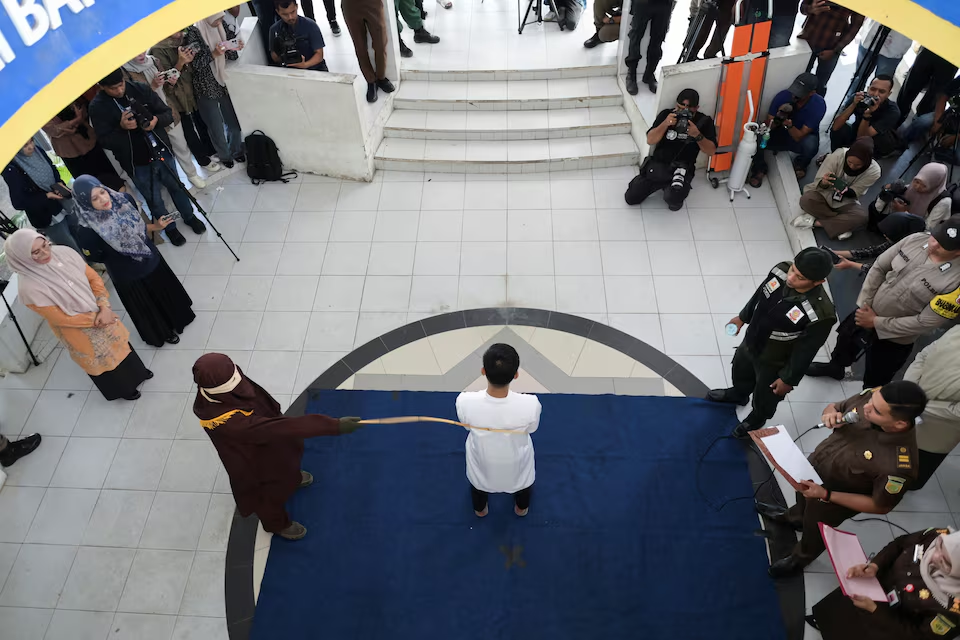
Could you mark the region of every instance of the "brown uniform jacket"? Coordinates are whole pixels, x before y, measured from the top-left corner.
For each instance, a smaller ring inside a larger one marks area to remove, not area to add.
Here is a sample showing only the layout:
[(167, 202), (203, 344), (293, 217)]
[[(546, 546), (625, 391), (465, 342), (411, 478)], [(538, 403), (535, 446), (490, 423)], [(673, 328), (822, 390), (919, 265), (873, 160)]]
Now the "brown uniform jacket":
[(949, 533), (948, 529), (930, 529), (898, 537), (880, 551), (872, 561), (879, 567), (878, 578), (885, 592), (896, 591), (900, 603), (893, 606), (878, 603), (877, 611), (869, 613), (854, 606), (848, 597), (843, 596), (839, 588), (812, 608), (824, 640), (848, 640), (860, 638), (867, 640), (933, 640), (957, 638), (960, 633), (960, 600), (951, 597), (945, 607), (932, 597), (920, 573), (919, 561), (914, 559), (916, 545), (922, 545), (924, 550), (942, 533)]
[(866, 390), (860, 394), (851, 397), (836, 405), (838, 412), (845, 413), (857, 408), (860, 417), (857, 422), (834, 429), (830, 436), (819, 445), (808, 459), (823, 480), (823, 486), (832, 491), (870, 495), (879, 507), (891, 509), (897, 505), (905, 492), (917, 479), (917, 450), (915, 429), (897, 433), (888, 433), (868, 421), (863, 415), (862, 408), (870, 399), (874, 390)]

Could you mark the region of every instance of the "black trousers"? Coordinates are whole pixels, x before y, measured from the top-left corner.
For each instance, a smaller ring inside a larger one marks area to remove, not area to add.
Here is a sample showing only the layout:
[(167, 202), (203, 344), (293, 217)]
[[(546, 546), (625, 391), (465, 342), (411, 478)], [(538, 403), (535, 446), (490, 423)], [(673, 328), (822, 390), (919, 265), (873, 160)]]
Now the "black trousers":
[(926, 89), (926, 94), (918, 106), (916, 112), (918, 116), (934, 111), (936, 96), (939, 90), (952, 80), (957, 73), (958, 67), (947, 61), (931, 51), (924, 48), (918, 55), (899, 92), (897, 102), (901, 115), (898, 126), (904, 122), (910, 113), (913, 103), (922, 90)]
[(925, 451), (921, 449), (918, 452), (918, 464), (919, 464), (917, 481), (911, 486), (911, 490), (921, 490), (925, 485), (934, 475), (938, 468), (948, 456), (950, 454), (944, 453), (936, 453)]
[(744, 400), (752, 394), (752, 410), (746, 419), (751, 425), (761, 426), (774, 416), (777, 406), (784, 398), (773, 392), (770, 385), (778, 379), (782, 364), (761, 361), (750, 347), (741, 344), (735, 352), (732, 363), (732, 379), (734, 394)]
[(865, 369), (863, 383), (863, 388), (871, 388), (884, 385), (891, 381), (897, 372), (906, 362), (913, 349), (913, 344), (901, 344), (879, 338), (875, 330), (855, 326), (855, 312), (851, 312), (841, 323), (837, 330), (837, 343), (831, 355), (831, 364), (849, 366), (865, 354)]
[[(479, 512), (483, 511), (486, 507), (488, 502), (488, 493), (475, 488), (471, 484), (471, 498), (474, 511)], [(512, 494), (517, 508), (523, 510), (529, 508), (533, 485)]]
[[(879, 132), (872, 138), (874, 143), (874, 157), (884, 157), (895, 151), (899, 146), (899, 138), (893, 130), (886, 132)], [(832, 152), (839, 148), (851, 146), (858, 136), (852, 125), (845, 123), (837, 130), (830, 129), (830, 146)]]
[(825, 503), (815, 499), (808, 499), (798, 492), (796, 504), (787, 511), (786, 516), (792, 524), (802, 525), (802, 536), (791, 553), (805, 566), (811, 563), (826, 549), (817, 523), (822, 522), (828, 526), (837, 527), (846, 520), (860, 513), (837, 504), (831, 503)]
[(663, 197), (671, 210), (679, 210), (682, 206), (691, 189), (691, 184), (695, 170), (691, 167), (685, 167), (686, 173), (683, 186), (675, 190), (672, 186), (673, 176), (676, 169), (669, 165), (655, 161), (649, 161), (641, 164), (641, 173), (631, 180), (625, 193), (625, 202), (630, 205), (640, 204), (653, 193), (658, 190), (663, 190)]
[(662, 57), (662, 45), (668, 33), (673, 3), (654, 4), (637, 2), (634, 6), (628, 38), (628, 51), (625, 61), (627, 67), (635, 72), (641, 58), (640, 45), (649, 24), (651, 30), (647, 50), (647, 60), (644, 77), (652, 76), (655, 72), (656, 68)]
[(198, 111), (192, 113), (180, 112), (181, 121), (183, 125), (183, 131), (188, 147), (197, 160), (201, 167), (205, 167), (211, 163), (211, 157), (215, 151), (206, 126)]
[[(337, 17), (336, 12), (335, 0), (323, 0), (324, 5), (328, 22), (336, 20)], [(301, 0), (300, 4), (303, 8), (305, 16), (315, 21), (315, 18), (313, 0)]]

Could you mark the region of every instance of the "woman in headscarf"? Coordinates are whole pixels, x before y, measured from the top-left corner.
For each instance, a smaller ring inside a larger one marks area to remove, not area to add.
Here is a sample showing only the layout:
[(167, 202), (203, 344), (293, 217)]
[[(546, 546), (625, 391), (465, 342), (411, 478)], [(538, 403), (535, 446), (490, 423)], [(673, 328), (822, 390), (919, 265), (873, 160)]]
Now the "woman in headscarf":
[(891, 184), (884, 185), (884, 191), (869, 207), (869, 229), (875, 230), (881, 221), (896, 212), (908, 212), (926, 221), (926, 230), (931, 231), (951, 215), (952, 199), (950, 194), (945, 191), (948, 178), (948, 169), (943, 163), (931, 162), (921, 168), (901, 196), (890, 192)]
[(2, 172), (3, 178), (9, 189), (11, 204), (17, 209), (25, 212), (32, 226), (58, 245), (69, 247), (79, 254), (80, 250), (74, 235), (77, 223), (75, 216), (71, 212), (72, 207), (69, 198), (54, 190), (55, 185), (66, 191), (66, 187), (47, 154), (37, 146), (32, 137), (22, 148)]
[(300, 468), (305, 438), (351, 433), (360, 427), (359, 418), (348, 417), (337, 419), (322, 415), (308, 415), (297, 417), (284, 417), (277, 401), (259, 385), (244, 375), (227, 355), (211, 352), (200, 357), (193, 366), (193, 373), (198, 389), (193, 411), (216, 448), (229, 478), (238, 509), (243, 517), (256, 513), (265, 531), (277, 534), (287, 539), (298, 540), (306, 536), (306, 527), (292, 520), (286, 510), (285, 503), (296, 490), (312, 483), (313, 476)]
[(834, 253), (842, 259), (834, 266), (838, 269), (859, 269), (864, 276), (872, 266), (872, 261), (892, 246), (907, 236), (924, 231), (925, 227), (924, 219), (909, 212), (894, 212), (883, 219), (878, 226), (878, 231), (884, 235), (885, 242), (860, 249), (834, 251)]
[(199, 176), (181, 124), (180, 110), (178, 106), (169, 104), (169, 100), (163, 88), (170, 81), (161, 75), (155, 57), (142, 53), (121, 67), (125, 80), (139, 82), (151, 87), (161, 100), (171, 108), (173, 123), (165, 128), (170, 140), (170, 147), (177, 159), (179, 165), (195, 187), (201, 189), (206, 186), (206, 182)]
[(85, 255), (105, 265), (118, 294), (134, 325), (145, 343), (160, 348), (164, 343), (177, 344), (180, 340), (179, 335), (195, 318), (190, 297), (146, 233), (162, 230), (174, 220), (168, 216), (162, 217), (156, 223), (145, 224), (132, 196), (109, 189), (92, 176), (81, 176), (74, 181), (74, 193), (80, 226), (77, 237)]
[(223, 12), (219, 12), (185, 29), (184, 46), (192, 46), (197, 52), (192, 63), (194, 92), (202, 118), (206, 124), (212, 141), (222, 164), (231, 169), (235, 162), (245, 162), (240, 124), (226, 85), (227, 72), (226, 60), (237, 60), (238, 52), (225, 49), (221, 44), (227, 39), (222, 24)]
[(7, 263), (19, 275), (18, 298), (28, 307), (43, 317), (74, 360), (90, 377), (107, 401), (119, 398), (134, 400), (140, 397), (139, 385), (153, 376), (129, 344), (129, 332), (110, 307), (108, 293), (100, 276), (85, 263), (79, 254), (67, 248), (53, 245), (42, 235), (31, 229), (19, 229), (8, 237), (4, 244)]
[(894, 603), (878, 602), (863, 596), (845, 597), (839, 587), (813, 607), (812, 615), (805, 618), (809, 624), (820, 631), (823, 640), (849, 640), (854, 637), (869, 640), (925, 640), (957, 638), (960, 633), (960, 533), (950, 533), (949, 529), (928, 529), (924, 531), (898, 537), (875, 556), (870, 563), (851, 567), (846, 574), (851, 578), (876, 577), (886, 594), (894, 594), (896, 599)]
[(799, 203), (804, 212), (790, 223), (797, 228), (822, 227), (831, 239), (848, 239), (856, 229), (866, 226), (868, 219), (867, 209), (859, 200), (881, 175), (880, 165), (873, 159), (873, 140), (869, 137), (860, 137), (848, 148), (839, 148), (825, 158), (818, 171), (815, 180), (806, 186)]
[(115, 190), (126, 190), (126, 185), (98, 142), (95, 131), (89, 122), (88, 107), (89, 101), (81, 96), (42, 127), (43, 131), (49, 136), (55, 153), (63, 160), (64, 164), (73, 176), (88, 174), (93, 175)]

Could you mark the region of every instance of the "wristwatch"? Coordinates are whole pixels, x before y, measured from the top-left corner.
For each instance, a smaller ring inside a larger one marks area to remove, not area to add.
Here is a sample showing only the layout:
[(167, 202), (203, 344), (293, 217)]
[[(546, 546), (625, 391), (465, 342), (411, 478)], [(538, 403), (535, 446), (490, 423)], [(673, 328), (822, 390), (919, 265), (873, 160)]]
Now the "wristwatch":
[(702, 141), (704, 139), (704, 135), (701, 133), (702, 134), (698, 134), (695, 138), (695, 141), (698, 142)]

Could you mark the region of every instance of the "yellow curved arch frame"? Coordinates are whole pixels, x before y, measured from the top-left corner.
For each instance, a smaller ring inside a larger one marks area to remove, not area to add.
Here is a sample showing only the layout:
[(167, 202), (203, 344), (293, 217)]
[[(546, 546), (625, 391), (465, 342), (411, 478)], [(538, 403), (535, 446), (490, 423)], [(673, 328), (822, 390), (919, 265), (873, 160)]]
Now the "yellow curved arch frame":
[(839, 0), (839, 4), (874, 20), (920, 43), (938, 55), (960, 67), (960, 26), (953, 24), (910, 0)]
[[(5, 166), (30, 137), (74, 99), (84, 93), (106, 75), (156, 43), (188, 25), (215, 13), (240, 4), (239, 0), (174, 0), (166, 6), (141, 20), (73, 63), (14, 113), (12, 117), (0, 128), (0, 166)], [(95, 5), (90, 10), (97, 10)]]

